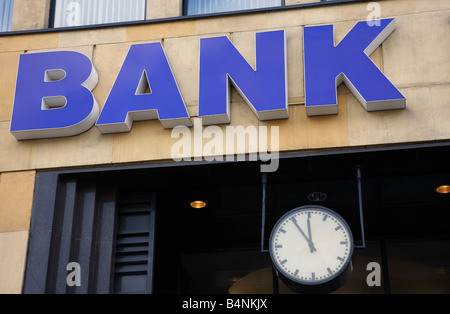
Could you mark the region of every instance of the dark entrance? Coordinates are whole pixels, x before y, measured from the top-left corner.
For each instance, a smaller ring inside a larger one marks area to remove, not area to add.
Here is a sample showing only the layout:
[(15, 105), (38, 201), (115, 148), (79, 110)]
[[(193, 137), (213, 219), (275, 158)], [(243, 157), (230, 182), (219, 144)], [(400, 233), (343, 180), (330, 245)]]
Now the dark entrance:
[[(262, 214), (262, 176), (258, 162), (155, 164), (38, 173), (24, 289), (24, 293), (278, 293), (290, 292), (273, 278), (269, 254), (261, 250)], [(437, 186), (450, 183), (450, 145), (431, 146), (366, 149), (293, 154), (281, 157), (279, 171), (267, 174), (265, 227), (264, 234), (267, 241), (272, 226), (283, 213), (305, 204), (318, 204), (335, 210), (350, 224), (357, 245), (362, 245), (356, 165), (362, 166), (362, 198), (366, 247), (355, 250), (355, 269), (348, 283), (337, 292), (346, 293), (449, 293), (450, 271), (450, 194), (439, 194), (434, 191)], [(67, 287), (65, 280), (67, 262), (81, 262), (85, 284), (80, 287)], [(376, 261), (382, 268), (381, 287), (368, 287), (366, 265)], [(147, 243), (135, 242), (119, 257), (117, 244), (127, 235), (144, 231)], [(135, 281), (125, 273), (117, 273), (121, 260), (137, 272)], [(207, 201), (208, 206), (202, 209), (193, 209), (188, 205), (195, 200)], [(314, 191), (323, 197), (307, 197)], [(90, 230), (90, 239), (86, 240), (84, 230)], [(60, 246), (65, 239), (69, 246)]]

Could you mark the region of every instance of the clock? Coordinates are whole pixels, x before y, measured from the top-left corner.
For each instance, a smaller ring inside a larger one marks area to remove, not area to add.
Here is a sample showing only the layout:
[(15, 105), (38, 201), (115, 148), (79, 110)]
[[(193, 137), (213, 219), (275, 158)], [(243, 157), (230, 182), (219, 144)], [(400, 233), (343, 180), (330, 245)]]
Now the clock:
[(352, 262), (352, 255), (354, 246), (352, 233), (346, 221), (338, 214), (330, 209), (322, 206), (309, 205), (296, 208), (286, 213), (276, 222), (271, 233), (269, 247), (270, 254), (277, 274), (281, 281), (294, 291), (300, 293), (329, 293), (341, 287), (349, 277), (353, 269)]

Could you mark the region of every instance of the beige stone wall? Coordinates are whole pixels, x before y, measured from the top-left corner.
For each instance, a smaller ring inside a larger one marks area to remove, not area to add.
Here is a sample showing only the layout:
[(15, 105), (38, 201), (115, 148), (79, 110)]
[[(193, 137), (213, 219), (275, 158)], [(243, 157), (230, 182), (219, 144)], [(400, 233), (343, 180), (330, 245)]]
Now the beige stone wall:
[(49, 14), (50, 4), (50, 0), (14, 0), (13, 15), (11, 30), (14, 31), (30, 30), (39, 29), (43, 29), (48, 27)]
[(22, 172), (12, 172), (0, 174), (0, 279), (0, 294), (14, 294), (21, 293), (23, 277), (24, 273), (28, 239), (28, 231), (30, 227), (30, 223), (35, 177), (35, 171), (24, 171)]
[(155, 19), (164, 18), (177, 17), (182, 15), (182, 0), (169, 0), (171, 1), (163, 0), (147, 0), (147, 6), (146, 19)]
[[(321, 6), (239, 15), (180, 20), (110, 28), (0, 36), (0, 139), (0, 278), (8, 278), (0, 284), (0, 292), (20, 292), (31, 210), (35, 170), (65, 167), (123, 164), (132, 162), (171, 161), (171, 148), (177, 139), (172, 139), (170, 130), (163, 129), (159, 121), (136, 122), (129, 133), (103, 135), (94, 127), (82, 135), (66, 138), (25, 141), (17, 142), (9, 131), (19, 54), (42, 51), (65, 50), (79, 51), (91, 57), (99, 75), (99, 83), (93, 92), (100, 105), (103, 106), (131, 44), (161, 41), (163, 45), (191, 117), (197, 116), (198, 94), (199, 38), (227, 35), (250, 62), (254, 63), (254, 36), (256, 32), (282, 29), (286, 31), (287, 45), (290, 115), (289, 119), (261, 123), (236, 92), (232, 92), (231, 125), (257, 125), (280, 126), (280, 150), (284, 152), (355, 147), (413, 142), (426, 142), (450, 139), (450, 58), (448, 52), (450, 45), (450, 30), (448, 22), (450, 4), (449, 0), (380, 0), (382, 18), (396, 17), (396, 31), (370, 56), (407, 98), (407, 108), (403, 110), (376, 112), (366, 112), (344, 85), (338, 88), (339, 115), (308, 118), (304, 105), (303, 48), (302, 30), (305, 25), (335, 24), (336, 41), (341, 40), (356, 22), (367, 19), (366, 2)], [(148, 12), (147, 18), (179, 15), (180, 6), (154, 0), (155, 7), (159, 5), (164, 15), (153, 16), (159, 11)], [(28, 21), (38, 29), (42, 20), (38, 13), (35, 17)], [(25, 1), (15, 0), (15, 16), (20, 14), (19, 10)], [(37, 5), (44, 6), (45, 1), (32, 1)], [(293, 0), (288, 4), (299, 4)]]

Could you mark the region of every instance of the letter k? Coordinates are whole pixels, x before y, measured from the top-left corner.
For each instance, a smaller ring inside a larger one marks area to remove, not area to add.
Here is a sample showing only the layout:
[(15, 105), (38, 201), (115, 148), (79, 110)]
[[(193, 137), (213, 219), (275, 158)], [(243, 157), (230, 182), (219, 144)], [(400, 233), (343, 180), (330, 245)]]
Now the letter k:
[(344, 82), (346, 85), (367, 111), (395, 109), (403, 109), (406, 105), (406, 99), (371, 60), (369, 56), (395, 29), (394, 19), (384, 19), (380, 21), (380, 26), (369, 26), (366, 21), (357, 23), (354, 27), (336, 47), (334, 43), (334, 30), (333, 25), (317, 26), (304, 28), (305, 87), (306, 108), (308, 116), (337, 114), (337, 86)]

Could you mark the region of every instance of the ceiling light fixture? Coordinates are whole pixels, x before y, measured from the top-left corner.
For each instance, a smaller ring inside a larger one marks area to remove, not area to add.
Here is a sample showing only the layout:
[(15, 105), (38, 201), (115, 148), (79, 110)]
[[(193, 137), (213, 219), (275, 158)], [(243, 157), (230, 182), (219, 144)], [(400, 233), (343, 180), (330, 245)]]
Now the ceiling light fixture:
[(308, 194), (307, 198), (309, 201), (318, 202), (324, 201), (327, 197), (328, 196), (324, 193), (322, 192), (313, 192), (309, 194)]
[(195, 200), (197, 201), (193, 201), (190, 203), (190, 207), (196, 209), (201, 209), (206, 207), (207, 205), (207, 203), (203, 201), (199, 200)]
[(438, 187), (434, 190), (438, 193), (441, 194), (449, 194), (450, 192), (450, 185), (442, 185)]

